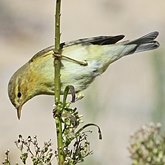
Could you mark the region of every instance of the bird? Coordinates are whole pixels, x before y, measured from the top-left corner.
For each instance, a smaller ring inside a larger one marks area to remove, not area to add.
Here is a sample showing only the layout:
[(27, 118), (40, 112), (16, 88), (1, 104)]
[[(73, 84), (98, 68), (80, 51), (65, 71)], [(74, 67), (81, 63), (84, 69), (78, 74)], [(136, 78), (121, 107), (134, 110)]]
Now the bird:
[[(107, 69), (110, 64), (119, 59), (125, 56), (136, 53), (150, 50), (155, 49), (159, 47), (159, 42), (155, 40), (160, 32), (154, 31), (143, 36), (137, 39), (131, 41), (127, 40), (125, 41), (121, 41), (124, 37), (124, 35), (110, 36), (101, 36), (81, 39), (74, 41), (68, 42), (64, 42), (60, 44), (61, 53), (62, 57), (61, 62), (61, 68), (60, 72), (61, 76), (61, 94), (63, 94), (66, 86), (70, 85), (74, 86), (76, 93), (79, 93), (86, 89), (95, 79), (95, 78), (103, 73)], [(54, 95), (54, 45), (44, 49), (35, 54), (32, 58), (15, 72), (9, 81), (8, 88), (8, 92), (9, 98), (11, 102), (17, 110), (17, 116), (19, 120), (20, 118), (23, 105), (29, 100), (38, 95)]]

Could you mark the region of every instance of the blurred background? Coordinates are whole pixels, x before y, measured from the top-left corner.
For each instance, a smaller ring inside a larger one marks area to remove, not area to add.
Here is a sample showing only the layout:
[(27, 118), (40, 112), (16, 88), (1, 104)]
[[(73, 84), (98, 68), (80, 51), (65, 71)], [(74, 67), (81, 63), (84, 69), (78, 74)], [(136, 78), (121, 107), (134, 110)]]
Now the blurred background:
[[(134, 39), (155, 30), (160, 32), (158, 39), (161, 45), (159, 49), (126, 57), (112, 64), (107, 71), (94, 82), (85, 92), (85, 98), (75, 104), (80, 110), (80, 114), (84, 115), (84, 123), (92, 122), (97, 124), (102, 128), (103, 140), (97, 139), (97, 130), (94, 129), (90, 136), (91, 140), (91, 148), (95, 154), (88, 157), (82, 164), (85, 165), (91, 164), (100, 165), (110, 164), (117, 165), (126, 165), (131, 164), (128, 150), (130, 135), (143, 125), (152, 122), (160, 122), (164, 127), (165, 121), (165, 68), (164, 70), (165, 60), (164, 50), (165, 42), (165, 21), (164, 17), (165, 13), (165, 0), (115, 0), (68, 0), (63, 2), (62, 7), (62, 23), (61, 27), (62, 35), (61, 41), (69, 41), (85, 37), (89, 37), (101, 35), (112, 35), (125, 34), (125, 40), (130, 39)], [(26, 1), (18, 0), (0, 0), (0, 83), (0, 163), (4, 158), (4, 152), (9, 148), (11, 159), (13, 163), (17, 161), (19, 152), (16, 148), (14, 142), (21, 133), (24, 137), (37, 135), (40, 142), (47, 141), (51, 138), (53, 142), (55, 138), (55, 125), (52, 117), (53, 97), (49, 96), (38, 96), (31, 100), (24, 106), (21, 120), (17, 121), (16, 111), (8, 99), (7, 88), (9, 79), (16, 70), (25, 63), (38, 51), (54, 43), (54, 1), (46, 0), (30, 0)]]

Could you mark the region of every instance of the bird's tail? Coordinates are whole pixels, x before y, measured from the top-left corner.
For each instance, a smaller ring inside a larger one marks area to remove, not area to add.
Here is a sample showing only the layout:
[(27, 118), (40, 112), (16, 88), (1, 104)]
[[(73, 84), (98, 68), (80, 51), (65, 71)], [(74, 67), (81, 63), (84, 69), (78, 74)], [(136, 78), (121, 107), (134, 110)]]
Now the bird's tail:
[(152, 32), (138, 39), (125, 43), (125, 45), (130, 45), (134, 44), (136, 45), (135, 49), (131, 50), (133, 51), (128, 53), (129, 54), (140, 52), (146, 51), (158, 48), (159, 47), (159, 43), (156, 41), (155, 40), (157, 37), (159, 33), (156, 31), (154, 32)]

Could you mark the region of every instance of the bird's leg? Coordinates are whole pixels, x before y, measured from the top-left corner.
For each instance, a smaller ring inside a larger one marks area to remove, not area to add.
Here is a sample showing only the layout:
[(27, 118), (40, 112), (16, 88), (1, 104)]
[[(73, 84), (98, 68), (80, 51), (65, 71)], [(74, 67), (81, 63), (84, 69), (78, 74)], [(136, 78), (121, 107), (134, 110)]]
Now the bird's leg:
[[(82, 61), (77, 60), (69, 57), (67, 56), (61, 55), (61, 57), (69, 60), (83, 66), (87, 66), (88, 64), (86, 60)], [(55, 56), (59, 57), (60, 55), (59, 54), (55, 54)]]

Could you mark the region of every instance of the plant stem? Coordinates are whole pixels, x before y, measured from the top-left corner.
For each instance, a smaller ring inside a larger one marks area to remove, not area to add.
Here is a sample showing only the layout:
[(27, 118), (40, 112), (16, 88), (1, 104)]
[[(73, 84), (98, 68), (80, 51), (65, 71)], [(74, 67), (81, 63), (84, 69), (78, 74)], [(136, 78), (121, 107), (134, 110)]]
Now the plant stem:
[(60, 75), (61, 61), (60, 63), (61, 57), (60, 42), (60, 35), (61, 37), (60, 30), (60, 16), (61, 0), (56, 0), (56, 4), (55, 11), (56, 9), (55, 20), (55, 48), (54, 52), (55, 56), (54, 62), (55, 70), (55, 103), (56, 101), (57, 105), (60, 100), (60, 92), (61, 86), (60, 79)]
[(63, 145), (62, 130), (61, 112), (60, 100), (61, 84), (60, 77), (61, 59), (60, 39), (61, 34), (60, 31), (60, 18), (61, 0), (56, 0), (55, 13), (55, 41), (54, 58), (54, 69), (55, 67), (54, 73), (55, 73), (54, 77), (54, 81), (55, 97), (55, 103), (56, 107), (54, 111), (54, 116), (56, 125), (57, 141), (58, 159), (58, 165), (64, 165)]

